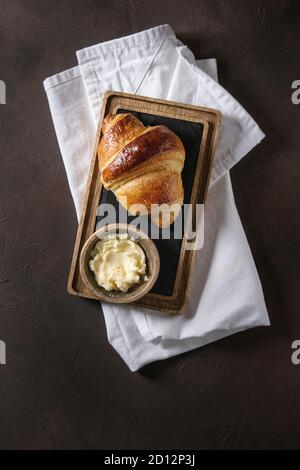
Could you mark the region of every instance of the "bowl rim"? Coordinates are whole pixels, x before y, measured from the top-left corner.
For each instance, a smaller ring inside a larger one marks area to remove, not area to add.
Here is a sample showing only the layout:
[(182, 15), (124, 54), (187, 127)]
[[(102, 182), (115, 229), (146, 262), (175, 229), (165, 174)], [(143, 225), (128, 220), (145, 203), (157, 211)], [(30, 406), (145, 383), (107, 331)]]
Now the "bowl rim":
[[(157, 280), (160, 270), (160, 258), (158, 250), (152, 239), (144, 232), (129, 224), (123, 223), (116, 223), (112, 224), (104, 225), (91, 234), (84, 244), (80, 253), (80, 260), (79, 265), (81, 278), (87, 289), (91, 292), (100, 300), (111, 303), (124, 304), (136, 301), (143, 297), (151, 290)], [(141, 246), (145, 253), (148, 264), (153, 263), (154, 267), (149, 275), (148, 279), (127, 292), (117, 292), (113, 295), (106, 294), (104, 289), (97, 285), (96, 280), (92, 283), (87, 275), (87, 269), (91, 275), (92, 273), (86, 261), (87, 257), (91, 252), (98, 241), (105, 238), (111, 231), (117, 232), (120, 231), (126, 231), (129, 235), (134, 237)]]

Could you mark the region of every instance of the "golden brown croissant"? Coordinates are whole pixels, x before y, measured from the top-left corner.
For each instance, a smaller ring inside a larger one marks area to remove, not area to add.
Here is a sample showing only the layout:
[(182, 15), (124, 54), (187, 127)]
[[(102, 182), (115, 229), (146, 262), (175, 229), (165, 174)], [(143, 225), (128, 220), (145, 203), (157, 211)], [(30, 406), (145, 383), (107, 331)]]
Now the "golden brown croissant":
[[(151, 215), (153, 221), (160, 226), (167, 226), (171, 224), (178, 214), (183, 203), (184, 195), (181, 176), (185, 158), (185, 149), (179, 137), (164, 125), (145, 127), (133, 114), (108, 114), (103, 122), (102, 128), (103, 136), (99, 143), (98, 152), (102, 183), (106, 189), (113, 191), (117, 199), (131, 214), (142, 213), (150, 213), (151, 206), (165, 204), (168, 209), (166, 214), (161, 209), (159, 214), (152, 210)], [(141, 211), (141, 203), (145, 209)]]

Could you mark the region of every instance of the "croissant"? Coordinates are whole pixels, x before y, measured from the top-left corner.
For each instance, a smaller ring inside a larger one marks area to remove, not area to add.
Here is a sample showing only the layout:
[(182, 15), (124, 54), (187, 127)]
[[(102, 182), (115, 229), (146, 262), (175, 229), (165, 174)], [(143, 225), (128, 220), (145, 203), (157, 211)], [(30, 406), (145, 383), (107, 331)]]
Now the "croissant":
[[(156, 224), (162, 227), (169, 226), (175, 219), (179, 213), (183, 202), (184, 193), (181, 176), (185, 158), (185, 150), (181, 140), (175, 133), (163, 125), (145, 127), (140, 120), (133, 115), (129, 114), (108, 114), (103, 122), (102, 130), (103, 135), (98, 146), (98, 156), (102, 183), (107, 190), (112, 190), (117, 199), (131, 215), (148, 213)], [(153, 205), (163, 205), (158, 211), (153, 209)]]

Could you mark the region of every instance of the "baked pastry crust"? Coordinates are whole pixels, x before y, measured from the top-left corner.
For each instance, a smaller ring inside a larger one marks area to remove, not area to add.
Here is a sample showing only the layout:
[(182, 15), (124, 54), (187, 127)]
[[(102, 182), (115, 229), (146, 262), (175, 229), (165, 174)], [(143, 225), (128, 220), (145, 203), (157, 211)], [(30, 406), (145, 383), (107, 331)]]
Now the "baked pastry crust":
[[(103, 136), (100, 141), (98, 149), (98, 156), (102, 182), (105, 188), (113, 191), (117, 199), (131, 214), (144, 213), (151, 213), (151, 218), (157, 225), (165, 227), (171, 224), (177, 216), (183, 203), (184, 194), (181, 176), (185, 158), (185, 149), (179, 137), (167, 127), (162, 125), (145, 127), (133, 114), (108, 114), (103, 122), (102, 129)], [(153, 205), (163, 206), (155, 211)]]

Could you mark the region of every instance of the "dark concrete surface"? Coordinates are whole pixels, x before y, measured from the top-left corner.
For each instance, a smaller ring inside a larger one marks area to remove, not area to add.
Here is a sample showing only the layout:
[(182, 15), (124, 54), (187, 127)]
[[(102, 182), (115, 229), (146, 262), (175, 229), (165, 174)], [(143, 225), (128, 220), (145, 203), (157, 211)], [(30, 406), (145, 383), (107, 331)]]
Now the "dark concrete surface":
[[(111, 448), (300, 448), (300, 367), (291, 363), (291, 341), (300, 338), (299, 298), (299, 171), (300, 107), (291, 103), (291, 82), (300, 78), (299, 58), (300, 40), (300, 10), (298, 1), (279, 0), (177, 1), (172, 0), (124, 1), (0, 0), (0, 79), (7, 83), (7, 105), (0, 105), (0, 244), (0, 338), (7, 344), (7, 365), (0, 365), (0, 447), (4, 449)], [(107, 342), (104, 322), (97, 303), (75, 298), (66, 294), (66, 282), (76, 230), (76, 218), (42, 83), (45, 77), (74, 65), (76, 49), (167, 22), (171, 23), (178, 36), (194, 51), (196, 58), (213, 57), (218, 58), (220, 82), (250, 111), (267, 135), (267, 139), (233, 169), (232, 176), (237, 206), (249, 240), (262, 282), (272, 326), (239, 334), (176, 358), (147, 366), (139, 373), (132, 374)]]

